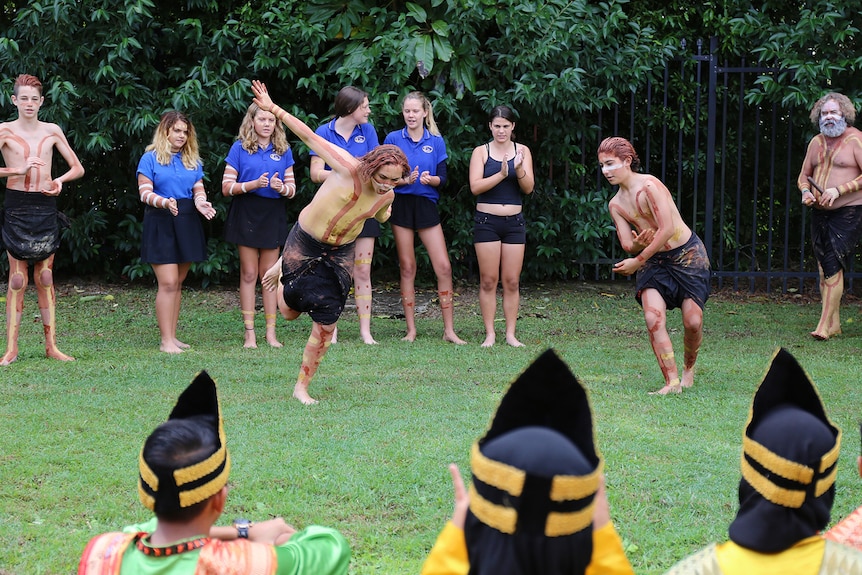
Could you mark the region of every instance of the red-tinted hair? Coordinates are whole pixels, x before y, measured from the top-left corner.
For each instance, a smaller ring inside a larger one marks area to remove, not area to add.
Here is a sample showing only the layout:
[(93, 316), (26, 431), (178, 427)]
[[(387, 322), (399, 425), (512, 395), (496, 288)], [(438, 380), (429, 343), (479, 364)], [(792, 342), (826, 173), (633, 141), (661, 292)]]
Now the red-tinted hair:
[(640, 166), (640, 160), (632, 144), (624, 138), (620, 137), (609, 137), (602, 141), (597, 151), (597, 154), (607, 154), (612, 155), (623, 160), (627, 158), (631, 158), (631, 167), (633, 171), (637, 171)]
[(39, 91), (39, 95), (42, 96), (42, 84), (39, 79), (34, 76), (27, 74), (21, 74), (16, 78), (13, 89), (13, 93), (16, 97), (18, 95), (19, 87), (25, 86), (34, 87)]
[(385, 144), (377, 147), (367, 153), (359, 159), (360, 163), (357, 170), (361, 178), (365, 181), (370, 180), (375, 173), (385, 165), (396, 165), (401, 167), (402, 171), (402, 177), (410, 173), (410, 167), (407, 158), (400, 148), (391, 144)]

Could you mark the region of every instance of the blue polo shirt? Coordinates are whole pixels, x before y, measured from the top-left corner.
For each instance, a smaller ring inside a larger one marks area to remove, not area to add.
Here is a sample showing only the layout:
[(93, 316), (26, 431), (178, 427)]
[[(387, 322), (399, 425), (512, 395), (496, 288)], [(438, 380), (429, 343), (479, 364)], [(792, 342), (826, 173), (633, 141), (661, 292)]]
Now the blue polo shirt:
[[(290, 147), (281, 155), (276, 153), (271, 142), (264, 150), (258, 146), (256, 152), (250, 153), (242, 147), (242, 143), (238, 140), (233, 143), (225, 160), (226, 164), (234, 168), (238, 173), (237, 182), (246, 182), (257, 179), (264, 173), (268, 172), (270, 180), (277, 173), (283, 180), (285, 172), (295, 164)], [(269, 198), (280, 198), (278, 191), (270, 187), (251, 189), (247, 193)]]
[[(441, 136), (433, 135), (424, 127), (423, 136), (417, 143), (410, 138), (406, 127), (389, 133), (384, 140), (384, 144), (393, 144), (399, 147), (406, 155), (411, 171), (417, 166), (420, 174), (426, 170), (432, 175), (437, 175), (437, 166), (448, 158), (445, 143)], [(436, 203), (439, 198), (438, 188), (421, 183), (418, 178), (414, 183), (394, 188), (397, 194), (411, 194), (427, 198)]]
[(157, 162), (155, 150), (151, 150), (145, 153), (140, 160), (137, 169), (137, 173), (148, 178), (153, 182), (154, 192), (161, 197), (180, 199), (193, 199), (193, 185), (204, 177), (203, 167), (199, 162), (195, 169), (189, 170), (183, 165), (180, 152), (172, 155), (170, 164), (162, 165)]
[[(315, 132), (320, 136), (329, 142), (339, 147), (348, 151), (353, 157), (358, 158), (364, 155), (379, 145), (379, 138), (372, 124), (369, 123), (357, 125), (348, 139), (346, 140), (336, 131), (335, 126), (336, 118), (333, 118), (331, 121), (318, 127)], [(309, 156), (317, 156), (317, 153), (311, 150)], [(326, 164), (325, 169), (330, 170), (330, 167)]]

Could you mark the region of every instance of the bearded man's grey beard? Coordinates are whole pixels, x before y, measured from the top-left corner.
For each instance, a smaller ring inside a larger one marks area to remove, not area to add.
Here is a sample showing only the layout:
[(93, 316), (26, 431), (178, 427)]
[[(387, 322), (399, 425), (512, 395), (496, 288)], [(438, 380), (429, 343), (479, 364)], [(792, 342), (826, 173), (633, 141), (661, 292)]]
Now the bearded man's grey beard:
[[(847, 127), (846, 119), (842, 117), (836, 120), (821, 118), (819, 122), (821, 133), (828, 137), (832, 138), (841, 136), (843, 134)], [(826, 125), (827, 120), (833, 123), (830, 125)]]

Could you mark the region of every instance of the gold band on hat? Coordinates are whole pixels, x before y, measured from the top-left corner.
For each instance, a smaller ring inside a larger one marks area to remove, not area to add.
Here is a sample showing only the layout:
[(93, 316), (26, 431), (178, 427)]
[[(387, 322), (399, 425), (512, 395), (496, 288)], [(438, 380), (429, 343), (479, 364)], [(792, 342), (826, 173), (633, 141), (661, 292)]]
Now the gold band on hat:
[[(743, 438), (743, 454), (741, 464), (743, 478), (765, 498), (775, 504), (790, 508), (799, 508), (805, 503), (806, 491), (805, 487), (815, 482), (815, 497), (820, 497), (834, 484), (837, 474), (837, 461), (840, 450), (841, 433), (838, 429), (834, 447), (820, 459), (817, 470), (807, 466), (780, 456), (746, 435)], [(795, 489), (779, 486), (768, 477), (757, 470), (748, 462), (746, 455), (770, 472), (789, 480), (801, 484), (801, 488)], [(822, 474), (831, 467), (832, 471), (824, 476), (816, 478), (816, 474)]]
[[(477, 441), (473, 446), (471, 452), (471, 466), (473, 476), (485, 483), (517, 497), (521, 495), (527, 475), (524, 471), (515, 467), (489, 458), (483, 455)], [(582, 499), (595, 494), (598, 489), (604, 462), (600, 461), (595, 470), (589, 474), (580, 476), (566, 475), (557, 475), (553, 477), (549, 498), (553, 501), (560, 502)]]
[[(483, 523), (503, 533), (511, 535), (515, 533), (518, 517), (517, 511), (513, 508), (492, 503), (480, 495), (472, 483), (469, 489), (470, 505), (471, 512)], [(556, 537), (568, 535), (579, 532), (589, 527), (593, 519), (594, 500), (581, 510), (571, 512), (550, 512), (547, 516), (544, 533), (547, 537)]]

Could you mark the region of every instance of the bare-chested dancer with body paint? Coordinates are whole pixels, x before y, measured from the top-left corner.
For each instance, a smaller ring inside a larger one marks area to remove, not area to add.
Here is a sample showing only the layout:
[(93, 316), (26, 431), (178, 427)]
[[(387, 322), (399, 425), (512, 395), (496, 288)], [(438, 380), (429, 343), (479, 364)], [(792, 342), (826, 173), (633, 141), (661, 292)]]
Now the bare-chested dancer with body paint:
[[(694, 367), (702, 340), (703, 307), (709, 295), (710, 283), (709, 261), (703, 243), (684, 222), (667, 187), (654, 176), (637, 172), (640, 161), (631, 143), (619, 136), (603, 140), (597, 152), (602, 172), (610, 183), (620, 187), (608, 205), (622, 249), (634, 256), (616, 263), (613, 271), (627, 276), (636, 273), (636, 298), (642, 306), (651, 344), (666, 383), (656, 394), (680, 393), (683, 387), (692, 387), (694, 378)], [(681, 308), (684, 327), (684, 367), (681, 381), (666, 325), (666, 311), (677, 307)]]
[[(68, 362), (75, 359), (59, 351), (56, 344), (55, 305), (55, 292), (53, 284), (53, 268), (54, 254), (59, 246), (60, 232), (57, 218), (56, 199), (62, 190), (64, 182), (83, 177), (84, 169), (59, 126), (38, 120), (38, 112), (44, 101), (41, 82), (32, 75), (19, 75), (15, 82), (11, 99), (18, 111), (18, 119), (0, 124), (0, 147), (5, 167), (0, 168), (0, 177), (6, 177), (5, 218), (3, 229), (3, 242), (7, 250), (9, 269), (6, 309), (7, 343), (6, 351), (0, 360), (0, 366), (7, 366), (18, 358), (18, 335), (23, 312), (24, 297), (28, 281), (28, 262), (34, 262), (34, 280), (44, 329), (46, 357)], [(69, 165), (68, 171), (56, 178), (52, 178), (52, 159), (55, 148)]]
[(304, 351), (299, 375), (292, 395), (306, 405), (317, 402), (308, 394), (308, 386), (329, 346), (336, 323), (343, 309), (351, 285), (354, 260), (354, 242), (368, 217), (384, 223), (389, 217), (394, 196), (393, 188), (409, 175), (410, 167), (404, 154), (398, 147), (389, 145), (379, 146), (360, 158), (354, 158), (350, 153), (319, 136), (301, 121), (273, 103), (263, 83), (254, 80), (252, 87), (255, 95), (254, 102), (263, 110), (271, 112), (333, 169), (308, 205), (300, 212), (297, 223), (290, 232), (281, 257), (266, 273), (262, 279), (265, 289), (277, 290), (279, 309), (287, 320), (294, 320), (303, 312), (307, 312), (313, 320), (312, 330)]
[(816, 208), (811, 213), (811, 227), (813, 250), (818, 264), (821, 301), (821, 315), (817, 327), (810, 333), (815, 339), (826, 340), (841, 333), (839, 310), (844, 288), (843, 272), (846, 260), (862, 235), (862, 132), (851, 125), (855, 122), (856, 110), (848, 97), (834, 92), (825, 95), (816, 102), (810, 113), (810, 120), (822, 132), (810, 141), (797, 184), (802, 194), (802, 204)]

